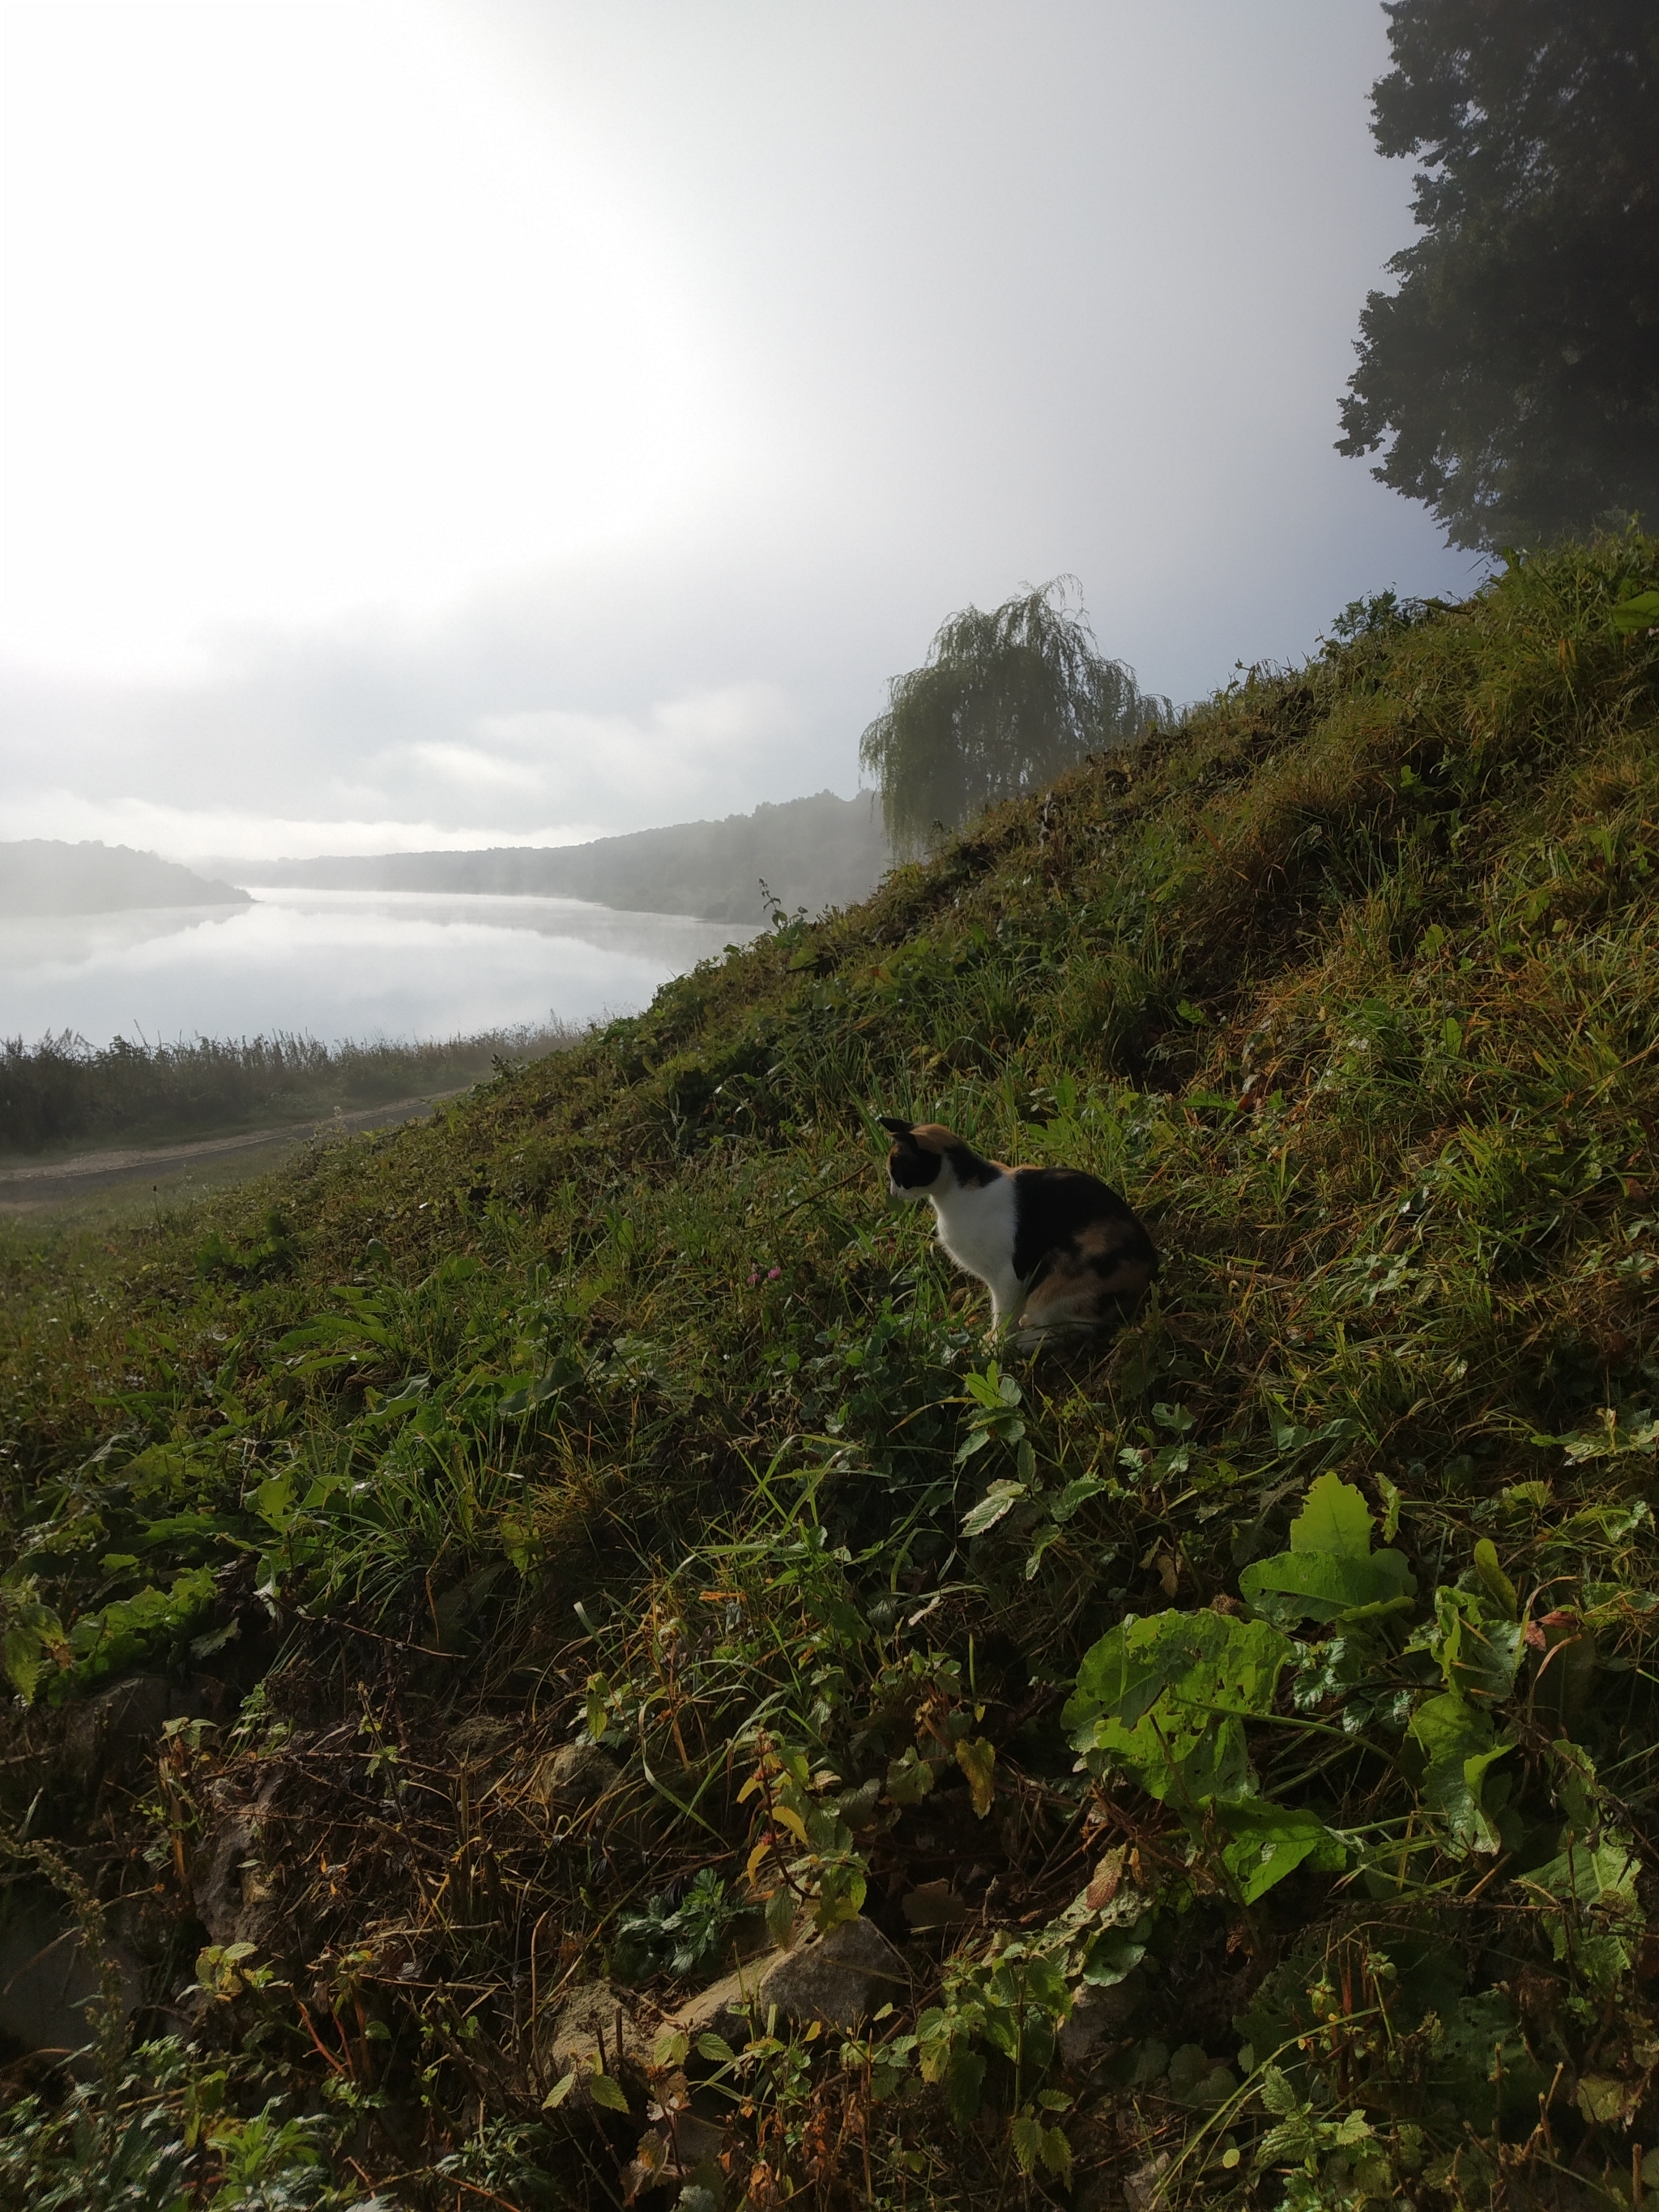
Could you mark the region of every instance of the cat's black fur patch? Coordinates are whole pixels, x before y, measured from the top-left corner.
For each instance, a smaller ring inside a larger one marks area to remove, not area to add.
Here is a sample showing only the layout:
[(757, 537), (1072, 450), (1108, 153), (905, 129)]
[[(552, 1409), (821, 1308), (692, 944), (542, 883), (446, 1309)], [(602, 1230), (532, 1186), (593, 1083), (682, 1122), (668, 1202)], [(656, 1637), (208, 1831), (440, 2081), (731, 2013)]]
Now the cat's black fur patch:
[(889, 1157), (889, 1170), (894, 1182), (902, 1188), (908, 1189), (925, 1188), (938, 1179), (942, 1155), (937, 1152), (924, 1151), (915, 1140), (912, 1123), (882, 1116), (880, 1125), (892, 1133), (895, 1140)]
[(977, 1154), (970, 1146), (952, 1136), (948, 1143), (939, 1141), (946, 1133), (933, 1125), (915, 1125), (890, 1117), (879, 1117), (880, 1126), (893, 1134), (895, 1139), (889, 1163), (894, 1182), (905, 1189), (926, 1188), (936, 1180), (941, 1158), (949, 1162), (959, 1184), (965, 1188), (982, 1187), (1006, 1173), (1000, 1165)]
[(1108, 1280), (1126, 1261), (1138, 1261), (1155, 1274), (1158, 1257), (1148, 1234), (1124, 1199), (1085, 1170), (1054, 1167), (1015, 1170), (1017, 1200), (1013, 1271), (1034, 1289), (1064, 1253), (1079, 1267)]

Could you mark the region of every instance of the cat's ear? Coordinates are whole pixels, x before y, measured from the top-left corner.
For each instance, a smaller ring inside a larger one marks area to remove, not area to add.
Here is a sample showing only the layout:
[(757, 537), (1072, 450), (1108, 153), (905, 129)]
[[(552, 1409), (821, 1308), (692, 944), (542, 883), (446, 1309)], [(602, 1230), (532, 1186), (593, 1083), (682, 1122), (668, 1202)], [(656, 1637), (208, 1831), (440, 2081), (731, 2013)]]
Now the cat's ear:
[(897, 1138), (905, 1139), (911, 1135), (914, 1125), (908, 1121), (893, 1117), (878, 1117), (879, 1125)]

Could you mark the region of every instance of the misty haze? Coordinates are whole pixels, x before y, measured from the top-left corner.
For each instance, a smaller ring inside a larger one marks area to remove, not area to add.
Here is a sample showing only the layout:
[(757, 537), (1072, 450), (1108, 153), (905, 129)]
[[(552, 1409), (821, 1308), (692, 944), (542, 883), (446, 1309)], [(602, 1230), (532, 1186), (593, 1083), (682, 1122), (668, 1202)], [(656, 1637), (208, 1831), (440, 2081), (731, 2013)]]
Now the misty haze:
[(1659, 2202), (1659, 9), (1632, 0), (0, 0), (0, 2207), (54, 2212), (1582, 2212)]

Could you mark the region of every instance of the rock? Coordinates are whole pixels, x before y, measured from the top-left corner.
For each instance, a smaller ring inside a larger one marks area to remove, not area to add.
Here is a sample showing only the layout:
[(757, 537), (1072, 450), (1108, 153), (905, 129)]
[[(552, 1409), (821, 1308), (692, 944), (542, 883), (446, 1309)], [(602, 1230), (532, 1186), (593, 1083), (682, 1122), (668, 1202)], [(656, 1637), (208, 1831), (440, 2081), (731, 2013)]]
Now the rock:
[(754, 2023), (763, 2020), (758, 1989), (772, 1963), (781, 1955), (774, 1953), (746, 1964), (704, 1988), (666, 2016), (665, 2027), (687, 2035), (694, 2045), (699, 2035), (713, 2033), (737, 2050), (744, 2048), (756, 2030)]
[(63, 1739), (66, 1778), (79, 1792), (91, 1794), (108, 1775), (130, 1772), (143, 1753), (159, 1738), (165, 1720), (173, 1716), (173, 1685), (162, 1676), (133, 1676), (70, 1709)]
[[(103, 1995), (99, 1960), (88, 1952), (79, 1927), (55, 1891), (22, 1887), (11, 1893), (3, 1924), (0, 1926), (0, 2032), (33, 2051), (64, 2057), (82, 2050), (94, 2040), (98, 2027), (87, 2008)], [(106, 1930), (103, 1944), (118, 1972), (124, 2019), (137, 2008), (143, 1995), (142, 1969), (130, 1951)]]
[(1164, 2151), (1129, 2175), (1122, 2183), (1122, 2196), (1128, 2212), (1152, 2212), (1162, 2194), (1161, 2185), (1171, 2162), (1171, 2154)]
[(901, 1905), (907, 1923), (918, 1931), (950, 1928), (964, 1923), (972, 1917), (974, 1907), (954, 1890), (947, 1878), (920, 1885), (904, 1895)]
[(148, 1761), (169, 1719), (218, 1719), (228, 1708), (223, 1686), (200, 1677), (180, 1682), (161, 1675), (131, 1675), (67, 1710), (63, 1743), (64, 1778), (78, 1792), (91, 1796), (106, 1783), (131, 1782)]
[(447, 1747), (454, 1757), (462, 1763), (481, 1764), (504, 1750), (520, 1732), (513, 1722), (498, 1717), (477, 1716), (461, 1723), (450, 1732)]
[(615, 1760), (599, 1747), (588, 1743), (572, 1743), (562, 1747), (543, 1764), (533, 1784), (536, 1794), (549, 1808), (568, 1811), (584, 1809), (608, 1796), (622, 1780), (621, 1771)]
[(1059, 2052), (1065, 2067), (1075, 2071), (1085, 2071), (1123, 2036), (1146, 1990), (1144, 1974), (1137, 1967), (1120, 1982), (1108, 1987), (1085, 1984), (1077, 1996), (1070, 2015), (1058, 2034)]
[(195, 1910), (213, 1943), (222, 1945), (246, 1941), (266, 1951), (276, 1919), (280, 1870), (273, 1869), (263, 1839), (265, 1819), (270, 1814), (283, 1784), (283, 1769), (276, 1765), (259, 1780), (252, 1800), (233, 1778), (220, 1777), (206, 1790), (210, 1821), (191, 1863), (191, 1885)]
[(790, 2020), (817, 2021), (852, 2032), (888, 2002), (900, 2000), (908, 1988), (908, 1975), (902, 1956), (872, 1922), (861, 1917), (840, 1923), (822, 1938), (781, 1954), (761, 1976), (757, 2011), (762, 2020), (771, 2005)]
[(624, 2203), (633, 2203), (645, 2192), (665, 2187), (678, 2188), (679, 2208), (693, 2207), (706, 2200), (712, 2206), (724, 2200), (723, 2176), (716, 2166), (708, 2178), (715, 2185), (708, 2189), (684, 2178), (714, 2166), (728, 2140), (726, 2129), (683, 2108), (665, 2110), (662, 2123), (641, 2136), (633, 2160), (623, 2173)]
[(553, 2082), (574, 2070), (594, 2070), (601, 2057), (605, 2072), (615, 2072), (622, 2063), (640, 2061), (644, 2053), (632, 1997), (607, 1980), (598, 1980), (575, 1985), (561, 2002), (552, 2023), (550, 2036), (544, 2046), (543, 2066)]
[(264, 1910), (273, 1895), (259, 1853), (259, 1825), (252, 1814), (235, 1814), (211, 1834), (205, 1850), (198, 1856), (192, 1874), (192, 1891), (197, 1914), (213, 1943), (222, 1946), (241, 1941), (257, 1941), (267, 1916)]

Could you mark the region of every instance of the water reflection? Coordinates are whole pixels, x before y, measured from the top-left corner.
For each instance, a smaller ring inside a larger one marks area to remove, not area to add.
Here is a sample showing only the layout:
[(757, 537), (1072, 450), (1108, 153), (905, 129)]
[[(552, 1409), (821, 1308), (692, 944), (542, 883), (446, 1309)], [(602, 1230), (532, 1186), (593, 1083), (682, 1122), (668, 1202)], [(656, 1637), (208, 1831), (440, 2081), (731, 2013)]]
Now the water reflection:
[(743, 926), (623, 912), (566, 898), (260, 889), (249, 906), (0, 920), (0, 1034), (27, 1039), (69, 1028), (100, 1044), (118, 1034), (155, 1038), (298, 1030), (323, 1038), (447, 1036), (557, 1017), (574, 1023), (643, 1006), (665, 980), (753, 933)]

